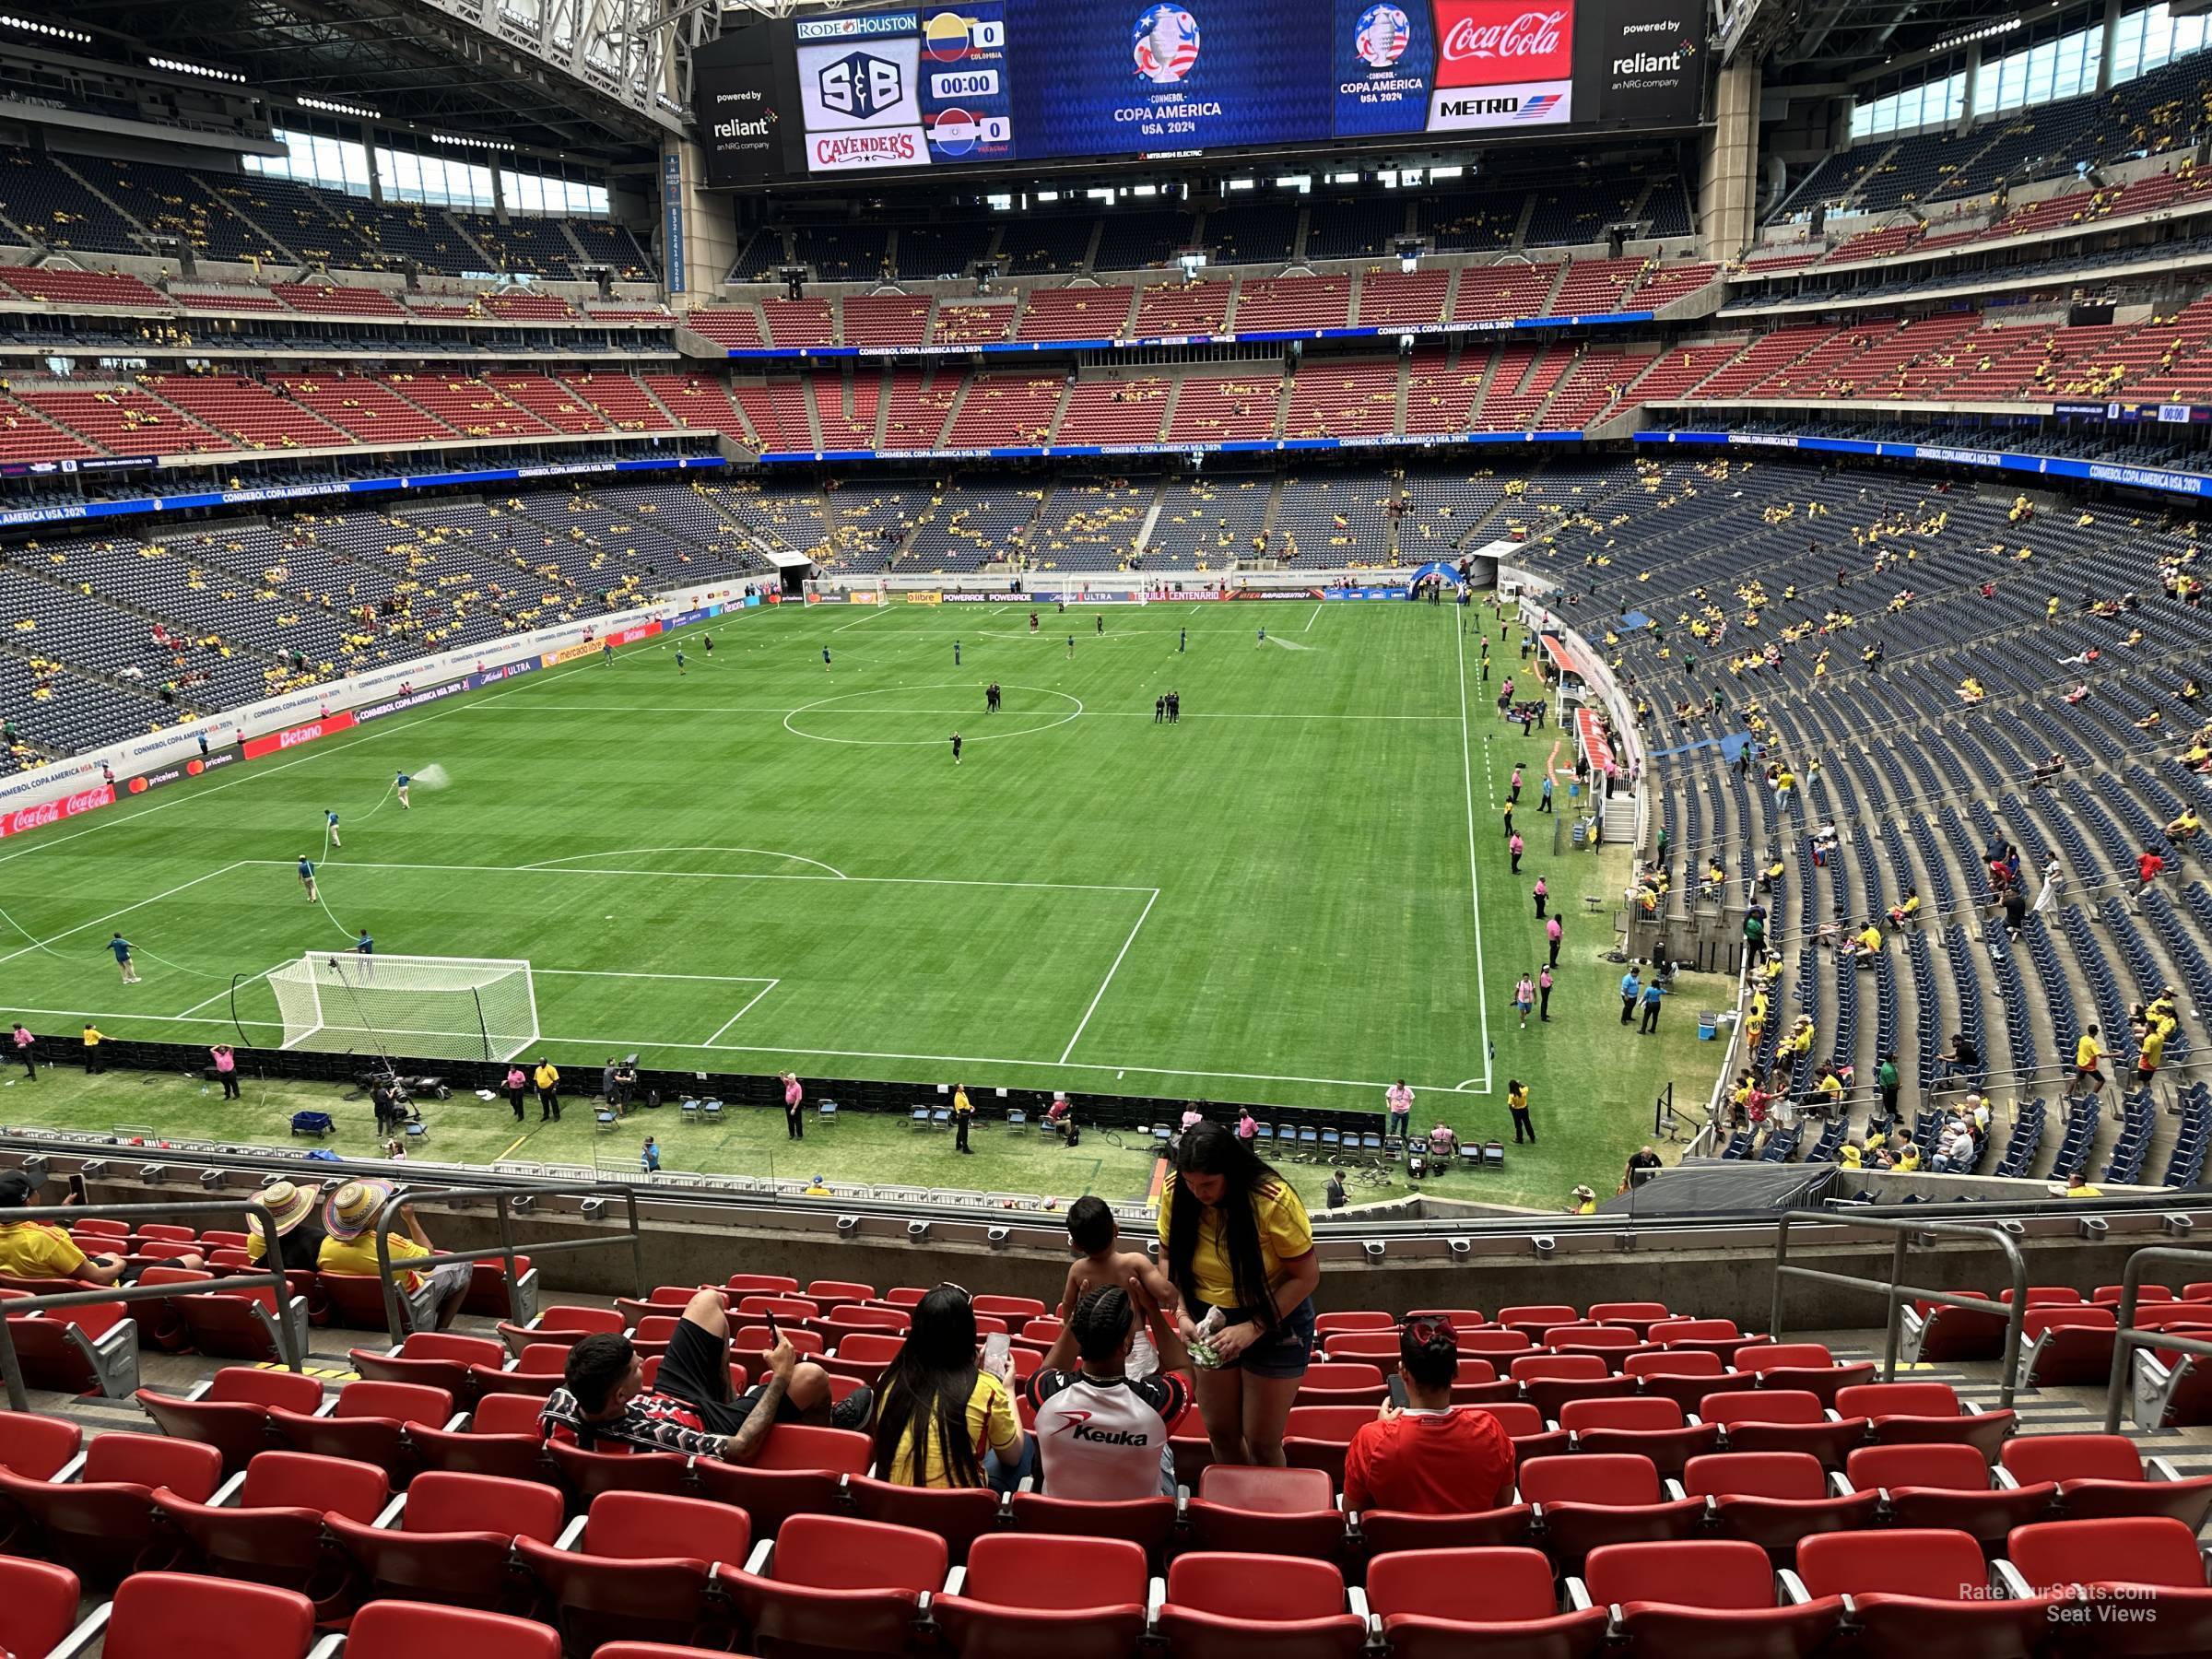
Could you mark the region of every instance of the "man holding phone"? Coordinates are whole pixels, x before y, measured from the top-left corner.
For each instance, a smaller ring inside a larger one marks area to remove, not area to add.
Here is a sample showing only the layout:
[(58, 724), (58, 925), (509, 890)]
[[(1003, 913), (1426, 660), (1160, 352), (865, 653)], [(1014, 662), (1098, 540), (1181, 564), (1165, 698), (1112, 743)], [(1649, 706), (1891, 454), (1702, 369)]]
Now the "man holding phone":
[(730, 1382), (727, 1320), (720, 1290), (703, 1287), (687, 1305), (668, 1345), (654, 1383), (647, 1388), (634, 1347), (626, 1335), (602, 1333), (586, 1336), (570, 1348), (562, 1385), (548, 1397), (539, 1418), (543, 1435), (592, 1451), (607, 1441), (646, 1451), (671, 1451), (742, 1464), (750, 1460), (770, 1429), (778, 1422), (804, 1422), (850, 1429), (865, 1428), (872, 1412), (873, 1393), (865, 1387), (832, 1406), (828, 1373), (818, 1365), (799, 1362), (795, 1349), (769, 1321), (776, 1346), (766, 1355), (767, 1375), (743, 1396), (733, 1397)]

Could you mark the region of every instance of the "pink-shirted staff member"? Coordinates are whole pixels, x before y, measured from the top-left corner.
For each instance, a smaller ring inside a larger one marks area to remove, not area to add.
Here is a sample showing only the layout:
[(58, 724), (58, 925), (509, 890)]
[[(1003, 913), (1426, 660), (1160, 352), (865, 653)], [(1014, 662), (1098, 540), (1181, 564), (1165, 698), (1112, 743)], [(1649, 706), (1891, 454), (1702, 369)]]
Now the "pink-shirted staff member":
[(1402, 1077), (1386, 1090), (1387, 1117), (1386, 1125), (1389, 1134), (1402, 1137), (1407, 1134), (1414, 1100), (1414, 1092)]

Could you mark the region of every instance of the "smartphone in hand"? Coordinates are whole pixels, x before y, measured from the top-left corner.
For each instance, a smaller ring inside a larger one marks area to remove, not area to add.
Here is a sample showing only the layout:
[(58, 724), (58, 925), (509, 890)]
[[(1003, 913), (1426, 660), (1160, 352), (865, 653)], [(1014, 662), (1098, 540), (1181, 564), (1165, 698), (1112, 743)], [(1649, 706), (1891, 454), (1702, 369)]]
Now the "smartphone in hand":
[(1006, 1332), (990, 1333), (986, 1337), (982, 1363), (983, 1369), (997, 1376), (1003, 1381), (1010, 1381), (1012, 1367), (1010, 1351), (1012, 1339)]

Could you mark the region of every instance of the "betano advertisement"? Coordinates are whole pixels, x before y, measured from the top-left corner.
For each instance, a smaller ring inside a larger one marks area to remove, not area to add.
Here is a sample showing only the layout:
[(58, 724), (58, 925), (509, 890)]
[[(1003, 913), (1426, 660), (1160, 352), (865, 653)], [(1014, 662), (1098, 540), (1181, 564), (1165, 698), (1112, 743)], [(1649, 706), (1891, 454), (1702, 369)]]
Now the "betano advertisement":
[(710, 183), (736, 187), (853, 172), (1020, 165), (1423, 140), (1441, 135), (1689, 126), (1702, 119), (1705, 58), (1702, 14), (1676, 0), (967, 0), (776, 21), (727, 21), (722, 39), (695, 60)]

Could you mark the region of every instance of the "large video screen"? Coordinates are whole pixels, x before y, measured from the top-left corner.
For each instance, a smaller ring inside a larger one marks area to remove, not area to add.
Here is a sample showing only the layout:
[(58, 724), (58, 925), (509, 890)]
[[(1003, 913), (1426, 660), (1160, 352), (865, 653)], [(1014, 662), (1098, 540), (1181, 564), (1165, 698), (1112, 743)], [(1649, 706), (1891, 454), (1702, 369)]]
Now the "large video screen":
[(1067, 163), (1253, 150), (1423, 142), (1465, 135), (1688, 126), (1701, 119), (1705, 79), (1700, 13), (1677, 0), (973, 0), (740, 24), (696, 55), (697, 108), (713, 184), (738, 186), (877, 171)]

